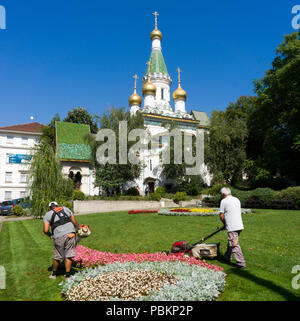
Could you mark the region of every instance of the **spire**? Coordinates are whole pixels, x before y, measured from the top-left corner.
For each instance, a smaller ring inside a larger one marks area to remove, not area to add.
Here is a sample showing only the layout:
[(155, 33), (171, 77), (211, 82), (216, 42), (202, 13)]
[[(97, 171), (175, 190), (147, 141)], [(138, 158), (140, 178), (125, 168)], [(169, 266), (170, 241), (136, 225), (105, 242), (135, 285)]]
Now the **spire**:
[(160, 32), (157, 28), (157, 16), (159, 15), (156, 11), (152, 14), (155, 16), (155, 29), (152, 31), (150, 37), (151, 35), (151, 40), (158, 38), (160, 40), (162, 39), (162, 35), (161, 30)]

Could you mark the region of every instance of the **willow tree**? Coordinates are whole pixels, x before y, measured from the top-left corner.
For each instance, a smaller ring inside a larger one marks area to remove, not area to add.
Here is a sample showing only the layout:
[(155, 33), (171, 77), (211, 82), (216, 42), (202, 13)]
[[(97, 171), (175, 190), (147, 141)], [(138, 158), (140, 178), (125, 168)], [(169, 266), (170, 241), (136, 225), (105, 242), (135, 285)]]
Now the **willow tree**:
[(62, 178), (63, 176), (59, 160), (54, 151), (52, 145), (43, 143), (39, 145), (33, 156), (29, 172), (29, 187), (32, 200), (32, 212), (34, 216), (39, 217), (43, 216), (48, 209), (49, 202), (54, 201), (60, 202), (71, 197), (73, 189), (73, 182), (69, 179)]

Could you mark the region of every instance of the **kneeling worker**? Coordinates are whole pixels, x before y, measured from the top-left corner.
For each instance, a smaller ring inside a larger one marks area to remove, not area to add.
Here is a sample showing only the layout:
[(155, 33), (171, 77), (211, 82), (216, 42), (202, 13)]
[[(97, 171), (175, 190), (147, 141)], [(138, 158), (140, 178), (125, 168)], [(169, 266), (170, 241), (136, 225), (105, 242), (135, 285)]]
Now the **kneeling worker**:
[[(79, 225), (70, 209), (66, 207), (59, 207), (56, 202), (51, 202), (49, 205), (49, 211), (45, 215), (43, 219), (44, 223), (43, 232), (50, 237), (53, 237), (54, 241), (54, 253), (53, 268), (52, 275), (49, 277), (55, 280), (60, 260), (65, 260), (66, 279), (70, 276), (70, 274), (72, 263), (72, 259), (75, 255), (76, 240), (75, 233), (76, 233), (75, 228), (79, 228)], [(50, 226), (51, 228), (51, 233), (50, 230)]]

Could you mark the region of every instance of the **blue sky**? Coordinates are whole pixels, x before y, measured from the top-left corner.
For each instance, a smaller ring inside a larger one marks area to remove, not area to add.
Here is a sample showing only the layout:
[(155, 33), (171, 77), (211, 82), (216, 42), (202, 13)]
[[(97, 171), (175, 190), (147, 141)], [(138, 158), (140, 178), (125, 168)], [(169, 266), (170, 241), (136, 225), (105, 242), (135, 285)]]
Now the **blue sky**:
[(136, 72), (140, 77), (137, 88), (141, 96), (141, 79), (145, 72), (151, 49), (150, 34), (154, 27), (154, 11), (159, 11), (158, 26), (163, 34), (162, 49), (169, 73), (173, 79), (172, 92), (177, 88), (177, 66), (182, 69), (181, 79), (183, 88), (187, 91), (187, 110), (195, 109), (205, 111), (210, 115), (212, 109), (223, 110), (240, 96), (253, 94), (253, 80), (262, 77), (274, 58), (276, 47), (282, 42), (284, 35), (292, 32), (292, 7), (300, 2), (284, 0), (220, 1), (129, 1), (25, 0), (0, 0), (0, 4), (6, 8), (6, 30), (0, 30), (0, 126), (5, 126), (30, 122), (30, 115), (34, 116), (36, 121), (47, 124), (57, 112), (64, 119), (68, 110), (80, 106), (84, 107), (92, 114), (100, 115), (111, 106), (128, 108), (128, 98), (133, 90), (133, 76)]

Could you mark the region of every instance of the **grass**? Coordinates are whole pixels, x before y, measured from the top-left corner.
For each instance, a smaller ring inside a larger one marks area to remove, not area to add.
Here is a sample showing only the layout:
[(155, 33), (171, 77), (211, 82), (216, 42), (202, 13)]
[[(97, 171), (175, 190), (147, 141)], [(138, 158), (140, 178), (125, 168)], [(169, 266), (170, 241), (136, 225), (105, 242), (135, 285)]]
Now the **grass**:
[[(225, 291), (218, 300), (228, 301), (255, 300), (261, 301), (300, 300), (300, 290), (292, 289), (292, 280), (295, 275), (291, 273), (293, 266), (300, 264), (299, 240), (300, 211), (260, 210), (255, 210), (255, 214), (243, 216), (245, 228), (240, 237), (240, 242), (247, 264), (247, 270), (236, 269), (234, 264), (222, 263), (215, 259), (209, 262), (222, 266), (227, 275)], [(89, 238), (82, 240), (80, 244), (95, 249), (117, 253), (132, 252), (154, 252), (164, 250), (169, 250), (174, 241), (183, 240), (194, 243), (215, 230), (221, 224), (218, 217), (189, 217), (175, 216), (170, 217), (153, 214), (127, 214), (127, 212), (116, 212), (112, 213), (94, 214), (76, 216), (80, 224), (89, 224), (93, 232)], [(42, 232), (42, 220), (27, 220), (25, 221), (5, 222), (0, 233), (0, 265), (4, 265), (6, 272), (6, 290), (0, 290), (0, 300), (61, 300), (59, 283), (63, 280), (63, 276), (58, 276), (57, 280), (52, 280), (48, 278), (51, 268), (53, 247), (52, 243)], [(226, 232), (220, 232), (211, 238), (208, 242), (221, 242), (220, 249), (222, 254), (226, 250), (227, 238)]]

